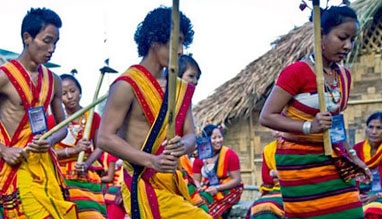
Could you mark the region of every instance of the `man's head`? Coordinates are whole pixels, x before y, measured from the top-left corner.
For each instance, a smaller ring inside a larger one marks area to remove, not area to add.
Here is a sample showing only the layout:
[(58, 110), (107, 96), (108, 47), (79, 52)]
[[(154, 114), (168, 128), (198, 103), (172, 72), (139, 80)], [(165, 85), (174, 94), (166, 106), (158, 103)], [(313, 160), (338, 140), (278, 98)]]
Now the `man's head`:
[(62, 25), (62, 22), (59, 16), (53, 11), (49, 9), (43, 8), (32, 8), (27, 13), (23, 20), (22, 24), (21, 33), (22, 38), (24, 47), (24, 54), (28, 55), (34, 62), (39, 63), (45, 63), (50, 60), (51, 57), (55, 50), (56, 44), (59, 39), (59, 29)]
[[(155, 43), (164, 44), (168, 43), (170, 39), (171, 29), (171, 23), (172, 9), (167, 7), (159, 7), (148, 13), (143, 21), (139, 24), (135, 33), (134, 39), (137, 44), (138, 48), (138, 56), (143, 57), (147, 55), (151, 46), (153, 46)], [(181, 11), (179, 14), (180, 32), (184, 35), (183, 44), (184, 46), (188, 46), (192, 43), (194, 34), (193, 27), (189, 18), (185, 16)]]
[[(62, 24), (62, 22), (59, 16), (53, 11), (49, 9), (43, 8), (31, 8), (27, 13), (22, 22), (21, 35), (22, 39), (24, 38), (24, 34), (27, 33), (33, 38), (35, 38), (37, 34), (41, 31), (49, 24), (50, 24), (58, 28), (61, 28)], [(23, 43), (25, 46), (25, 43), (23, 39)]]

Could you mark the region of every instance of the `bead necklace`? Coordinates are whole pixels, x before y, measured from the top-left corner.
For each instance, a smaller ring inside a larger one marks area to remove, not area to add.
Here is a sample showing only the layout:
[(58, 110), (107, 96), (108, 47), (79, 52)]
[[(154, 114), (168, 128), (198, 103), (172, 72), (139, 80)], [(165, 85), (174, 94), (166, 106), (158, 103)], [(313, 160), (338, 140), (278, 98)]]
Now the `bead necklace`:
[[(342, 96), (341, 87), (341, 83), (339, 80), (339, 86), (337, 86), (337, 82), (335, 86), (332, 86), (327, 83), (325, 79), (325, 87), (326, 89), (329, 93), (333, 103), (338, 104), (340, 101)], [(335, 94), (337, 94), (338, 98), (335, 97)]]
[[(339, 77), (339, 75), (335, 69), (334, 69), (335, 71), (334, 75), (335, 74), (333, 82), (330, 85), (324, 77), (325, 90), (329, 92), (331, 99), (334, 104), (339, 104), (342, 96), (342, 90), (341, 85), (342, 87), (341, 81)], [(315, 61), (314, 56), (312, 53), (309, 57), (310, 61), (315, 65)], [(331, 75), (324, 69), (323, 69), (326, 74)], [(335, 97), (335, 94), (339, 95), (338, 96), (338, 98)]]
[(85, 115), (82, 115), (81, 119), (79, 123), (80, 124), (74, 124), (73, 121), (68, 124), (68, 127), (69, 131), (74, 138), (77, 139), (82, 137), (82, 130), (84, 129), (86, 122), (86, 120)]

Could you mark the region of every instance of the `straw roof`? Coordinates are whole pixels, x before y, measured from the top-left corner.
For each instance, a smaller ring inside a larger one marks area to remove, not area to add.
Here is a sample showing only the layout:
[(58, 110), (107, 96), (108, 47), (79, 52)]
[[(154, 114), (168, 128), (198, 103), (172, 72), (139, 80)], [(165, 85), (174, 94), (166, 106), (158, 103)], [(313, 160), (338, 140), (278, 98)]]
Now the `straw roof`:
[[(243, 70), (234, 77), (217, 88), (212, 95), (201, 101), (194, 107), (193, 111), (197, 126), (204, 126), (208, 121), (216, 124), (229, 122), (234, 119), (242, 117), (248, 117), (253, 110), (261, 108), (281, 70), (286, 66), (301, 58), (307, 54), (313, 51), (313, 25), (310, 21), (299, 27), (294, 29), (274, 42), (272, 49), (251, 63)], [(362, 36), (367, 35), (363, 33), (368, 27), (377, 11), (382, 8), (382, 0), (358, 0), (350, 5), (357, 11), (360, 23), (360, 33), (357, 42), (356, 49), (347, 57), (356, 57), (355, 53), (359, 53), (358, 48), (365, 48), (358, 42), (363, 42)]]

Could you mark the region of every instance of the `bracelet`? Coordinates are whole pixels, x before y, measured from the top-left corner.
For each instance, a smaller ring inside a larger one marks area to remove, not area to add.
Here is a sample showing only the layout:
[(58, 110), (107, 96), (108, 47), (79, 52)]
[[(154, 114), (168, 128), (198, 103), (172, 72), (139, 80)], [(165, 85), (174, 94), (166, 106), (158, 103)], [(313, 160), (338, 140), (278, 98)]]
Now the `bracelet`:
[(66, 157), (70, 157), (69, 152), (68, 154), (68, 149), (67, 146), (64, 150)]
[(380, 199), (382, 198), (382, 193), (381, 192), (377, 192), (379, 193), (376, 193), (377, 198)]
[(351, 156), (356, 157), (357, 155), (356, 151), (353, 149), (349, 149), (348, 152)]
[(218, 185), (214, 187), (217, 189), (215, 190), (219, 191), (220, 187), (219, 189), (219, 185)]
[(302, 132), (307, 135), (310, 134), (311, 130), (312, 123), (309, 121), (305, 121), (303, 124), (302, 128)]

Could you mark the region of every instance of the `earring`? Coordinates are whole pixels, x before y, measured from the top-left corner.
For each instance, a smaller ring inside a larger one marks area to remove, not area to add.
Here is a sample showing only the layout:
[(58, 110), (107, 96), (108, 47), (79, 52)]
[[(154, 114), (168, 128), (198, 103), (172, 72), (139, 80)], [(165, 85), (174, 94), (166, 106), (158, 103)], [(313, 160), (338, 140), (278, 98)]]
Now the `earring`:
[(82, 94), (79, 94), (79, 98), (83, 97), (82, 96)]

